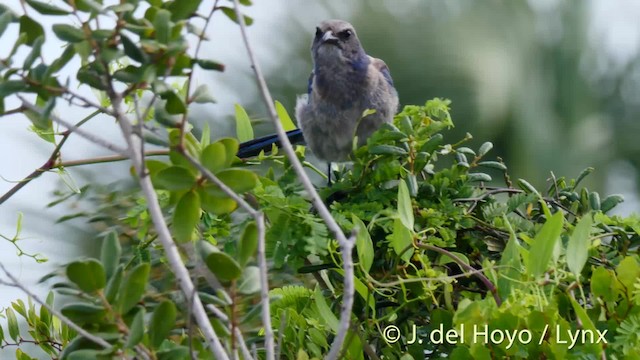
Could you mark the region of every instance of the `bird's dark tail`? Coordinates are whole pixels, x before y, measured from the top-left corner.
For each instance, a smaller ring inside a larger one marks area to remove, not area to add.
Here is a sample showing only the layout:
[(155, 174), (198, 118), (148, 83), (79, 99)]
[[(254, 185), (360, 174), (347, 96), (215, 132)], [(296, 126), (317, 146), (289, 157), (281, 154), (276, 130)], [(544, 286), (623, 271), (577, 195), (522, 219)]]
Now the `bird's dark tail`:
[[(270, 135), (244, 142), (240, 144), (237, 156), (240, 158), (249, 158), (258, 155), (262, 151), (269, 152), (272, 148), (272, 144), (274, 144), (278, 147), (280, 147), (280, 142), (276, 134)], [(304, 143), (304, 138), (301, 129), (296, 129), (286, 132), (287, 136), (292, 144)]]

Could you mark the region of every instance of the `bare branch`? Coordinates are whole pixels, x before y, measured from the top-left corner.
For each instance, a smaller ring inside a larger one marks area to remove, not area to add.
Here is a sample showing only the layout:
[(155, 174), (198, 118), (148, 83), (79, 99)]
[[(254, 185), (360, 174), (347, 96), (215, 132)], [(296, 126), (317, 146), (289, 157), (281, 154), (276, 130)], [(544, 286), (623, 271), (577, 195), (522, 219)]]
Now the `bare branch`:
[[(112, 345), (103, 339), (91, 334), (85, 330), (58, 311), (43, 301), (36, 295), (19, 282), (12, 273), (9, 272), (1, 262), (0, 264), (0, 268), (11, 281), (11, 283), (5, 282), (4, 283), (9, 286), (14, 286), (20, 289), (37, 303), (44, 307), (52, 314), (59, 318), (61, 322), (62, 322), (74, 330), (81, 336), (105, 349), (112, 349)], [(0, 282), (4, 282), (1, 279)]]
[[(274, 103), (261, 70), (257, 62), (248, 38), (243, 14), (242, 14), (238, 0), (233, 0), (237, 20), (239, 24), (243, 40), (264, 102), (268, 110), (269, 116), (272, 121), (281, 144), (281, 146), (307, 192), (311, 198), (313, 203), (319, 214), (338, 241), (344, 258), (347, 252), (349, 259), (345, 261), (345, 268), (349, 263), (351, 269), (349, 273), (345, 272), (345, 281), (344, 279), (345, 293), (340, 322), (342, 327), (346, 324), (347, 330), (349, 325), (353, 300), (353, 267), (351, 258), (350, 258), (353, 245), (352, 239), (347, 239), (341, 229), (323, 202), (306, 173), (293, 148), (278, 118)], [(337, 336), (334, 340), (330, 353), (335, 359), (344, 341), (344, 337)], [(267, 360), (272, 360), (268, 356)]]
[(355, 287), (354, 282), (354, 267), (352, 255), (353, 248), (357, 234), (357, 229), (354, 229), (349, 239), (341, 247), (341, 253), (343, 262), (344, 280), (344, 285), (342, 306), (341, 310), (339, 328), (336, 336), (331, 346), (329, 353), (326, 357), (327, 360), (334, 360), (338, 359), (342, 346), (344, 342), (350, 326), (351, 315), (354, 298)]
[[(6, 201), (30, 182), (46, 172), (60, 165), (57, 163), (60, 156), (61, 150), (72, 132), (67, 130), (63, 135), (60, 141), (54, 149), (45, 163), (19, 182), (0, 198), (0, 205)], [(99, 111), (95, 111), (75, 124), (76, 129), (92, 118), (100, 113)], [(23, 106), (19, 107), (23, 111), (27, 109)]]
[[(190, 277), (189, 273), (182, 260), (176, 244), (173, 240), (165, 220), (154, 189), (144, 163), (144, 154), (139, 152), (141, 139), (136, 137), (131, 123), (121, 111), (122, 98), (114, 95), (111, 99), (114, 111), (122, 132), (127, 142), (131, 155), (131, 159), (138, 175), (139, 184), (147, 201), (148, 210), (158, 234), (158, 238), (163, 246), (170, 266), (185, 297), (190, 299), (195, 287)], [(194, 296), (192, 306), (193, 315), (213, 353), (216, 358), (222, 360), (228, 360), (229, 356), (224, 349), (207, 316), (203, 304), (198, 296)]]

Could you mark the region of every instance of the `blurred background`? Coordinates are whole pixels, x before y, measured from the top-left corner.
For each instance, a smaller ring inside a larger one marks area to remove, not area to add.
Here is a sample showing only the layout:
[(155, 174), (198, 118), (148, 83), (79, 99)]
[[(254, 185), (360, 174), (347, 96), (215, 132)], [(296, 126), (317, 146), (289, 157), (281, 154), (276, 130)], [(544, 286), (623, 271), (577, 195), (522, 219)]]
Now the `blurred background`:
[[(249, 34), (274, 96), (293, 114), (296, 94), (305, 93), (311, 65), (309, 48), (316, 24), (326, 18), (341, 18), (354, 24), (366, 52), (382, 59), (389, 65), (402, 104), (421, 104), (434, 97), (451, 98), (455, 128), (445, 136), (452, 144), (469, 132), (475, 137), (468, 145), (476, 149), (486, 140), (496, 145), (490, 155), (503, 157), (513, 178), (523, 178), (543, 189), (551, 171), (558, 177), (574, 178), (585, 168), (591, 166), (596, 170), (586, 179), (586, 186), (604, 196), (615, 193), (624, 195), (626, 201), (614, 210), (623, 216), (639, 211), (640, 125), (640, 2), (625, 0), (532, 0), (526, 1), (494, 0), (476, 1), (386, 0), (320, 1), (254, 0), (254, 5), (244, 11), (256, 21), (249, 29)], [(0, 234), (12, 237), (18, 212), (25, 213), (21, 246), (27, 251), (44, 253), (51, 261), (38, 265), (30, 258), (16, 257), (14, 246), (0, 238), (0, 261), (8, 265), (25, 283), (34, 284), (36, 279), (73, 257), (81, 256), (99, 245), (90, 226), (80, 221), (55, 225), (56, 219), (73, 211), (64, 207), (45, 209), (52, 192), (60, 183), (55, 174), (47, 174), (29, 185), (0, 207)], [(233, 103), (244, 105), (256, 123), (257, 135), (271, 132), (236, 25), (217, 12), (209, 29), (210, 41), (204, 45), (200, 56), (224, 63), (227, 69), (221, 73), (203, 72), (196, 77), (198, 84), (207, 83), (218, 104), (195, 107), (190, 115), (197, 124), (210, 123), (214, 137), (234, 135)], [(46, 160), (53, 149), (27, 130), (29, 121), (18, 116), (0, 118), (0, 194), (7, 191), (15, 184), (8, 182), (23, 178)], [(69, 170), (79, 186), (88, 183), (107, 183), (128, 177), (128, 164), (112, 164)], [(62, 151), (66, 160), (109, 154), (75, 136)], [(118, 140), (118, 131), (111, 120), (93, 121), (88, 129)], [(24, 296), (16, 290), (0, 286), (0, 306), (7, 306), (11, 300)], [(58, 108), (59, 114), (74, 122), (81, 118), (80, 111)], [(14, 26), (0, 39), (0, 43), (13, 43), (18, 27)], [(3, 4), (22, 14), (18, 0), (4, 0)], [(44, 24), (73, 20), (57, 17), (40, 17)], [(60, 54), (59, 45), (53, 42), (43, 54)], [(17, 103), (7, 99), (7, 110)], [(211, 6), (211, 1), (203, 1), (203, 9)], [(48, 41), (56, 38), (49, 32)]]

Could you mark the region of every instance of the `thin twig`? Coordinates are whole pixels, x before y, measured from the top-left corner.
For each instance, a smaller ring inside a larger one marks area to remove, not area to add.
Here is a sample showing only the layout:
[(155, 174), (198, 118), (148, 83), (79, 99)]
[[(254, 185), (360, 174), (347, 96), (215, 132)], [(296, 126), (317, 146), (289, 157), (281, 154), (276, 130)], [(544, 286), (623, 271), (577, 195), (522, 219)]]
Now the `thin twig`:
[[(68, 130), (63, 133), (62, 138), (56, 146), (45, 163), (19, 182), (2, 196), (0, 199), (0, 205), (6, 201), (30, 182), (40, 176), (45, 172), (59, 166), (58, 162), (60, 157), (61, 150), (68, 139), (72, 132)], [(81, 126), (92, 118), (99, 114), (101, 111), (95, 111), (75, 124), (76, 128)], [(26, 109), (23, 104), (20, 109)]]
[[(240, 27), (242, 37), (264, 102), (268, 110), (269, 116), (272, 121), (281, 144), (281, 148), (283, 149), (303, 186), (311, 198), (313, 204), (321, 217), (329, 229), (337, 239), (344, 257), (348, 254), (349, 260), (344, 262), (353, 264), (351, 258), (352, 241), (348, 240), (335, 220), (323, 202), (306, 173), (295, 152), (278, 118), (274, 103), (261, 70), (254, 54), (248, 38), (244, 17), (240, 9), (240, 5), (238, 0), (233, 0), (237, 20)], [(352, 266), (349, 273), (345, 273), (344, 282), (345, 294), (344, 292), (343, 310), (341, 313), (341, 329), (346, 323), (347, 329), (350, 322), (351, 310), (353, 303), (353, 294), (354, 288)], [(331, 347), (329, 359), (334, 359), (337, 355), (344, 341), (344, 336), (336, 336)], [(274, 358), (269, 356), (269, 351), (274, 349), (267, 349), (267, 360), (271, 360)]]
[(0, 281), (9, 286), (13, 286), (18, 288), (31, 298), (37, 303), (46, 308), (51, 313), (60, 319), (60, 321), (76, 331), (81, 336), (105, 349), (111, 350), (113, 346), (103, 339), (91, 334), (78, 325), (42, 300), (18, 281), (13, 274), (8, 271), (2, 263), (0, 263), (0, 268), (11, 281), (12, 283), (5, 282), (1, 280)]
[[(51, 120), (65, 127), (69, 130), (100, 146), (124, 156), (128, 156), (127, 150), (115, 144), (89, 132), (82, 129), (75, 125), (68, 122), (53, 114), (50, 114), (49, 116)], [(29, 102), (22, 96), (18, 95), (23, 103), (23, 107), (27, 109), (35, 112), (40, 115), (42, 115), (42, 110), (36, 106)]]

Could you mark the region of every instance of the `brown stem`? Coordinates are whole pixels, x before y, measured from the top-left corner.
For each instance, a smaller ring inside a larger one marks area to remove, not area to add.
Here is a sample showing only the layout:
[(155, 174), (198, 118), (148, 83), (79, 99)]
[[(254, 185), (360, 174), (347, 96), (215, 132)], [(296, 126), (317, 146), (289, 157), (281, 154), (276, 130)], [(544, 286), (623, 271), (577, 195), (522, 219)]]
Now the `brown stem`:
[(450, 258), (466, 271), (472, 271), (475, 276), (479, 278), (479, 279), (492, 294), (497, 305), (500, 306), (502, 302), (499, 296), (496, 288), (494, 284), (483, 274), (479, 272), (475, 272), (473, 267), (467, 264), (461, 259), (449, 251), (432, 245), (418, 242), (416, 245), (421, 248), (434, 251), (447, 256)]

